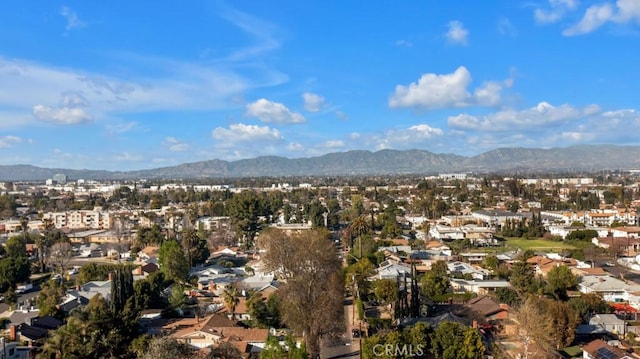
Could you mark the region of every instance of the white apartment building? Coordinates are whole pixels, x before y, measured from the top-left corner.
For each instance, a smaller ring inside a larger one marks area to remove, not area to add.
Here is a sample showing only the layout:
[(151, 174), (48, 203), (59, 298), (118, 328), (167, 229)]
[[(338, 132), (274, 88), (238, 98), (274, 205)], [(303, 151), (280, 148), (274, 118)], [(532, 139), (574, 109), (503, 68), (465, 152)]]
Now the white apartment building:
[(62, 229), (64, 228), (69, 229), (107, 229), (111, 227), (112, 223), (111, 215), (107, 212), (95, 210), (75, 210), (77, 211), (54, 212), (43, 213), (43, 220), (51, 220), (55, 227), (55, 228)]

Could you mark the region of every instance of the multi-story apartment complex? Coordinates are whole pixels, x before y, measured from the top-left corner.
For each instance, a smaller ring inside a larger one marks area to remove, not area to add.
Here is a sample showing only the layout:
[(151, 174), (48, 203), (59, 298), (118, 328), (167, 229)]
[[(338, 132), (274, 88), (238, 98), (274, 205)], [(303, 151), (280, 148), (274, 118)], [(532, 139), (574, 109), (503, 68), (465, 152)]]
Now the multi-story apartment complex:
[(48, 212), (43, 214), (43, 220), (51, 220), (55, 227), (59, 229), (69, 229), (73, 230), (92, 229), (107, 229), (111, 227), (112, 223), (111, 213), (103, 211), (100, 209), (95, 209), (93, 210), (80, 210), (60, 212)]

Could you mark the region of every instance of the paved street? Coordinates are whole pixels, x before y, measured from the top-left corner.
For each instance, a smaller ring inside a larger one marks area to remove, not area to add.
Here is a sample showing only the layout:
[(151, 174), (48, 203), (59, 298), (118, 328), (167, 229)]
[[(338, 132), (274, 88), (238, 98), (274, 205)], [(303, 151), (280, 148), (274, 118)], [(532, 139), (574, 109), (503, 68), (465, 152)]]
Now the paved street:
[(345, 299), (344, 306), (344, 311), (345, 325), (346, 329), (341, 338), (332, 343), (324, 343), (321, 349), (321, 359), (342, 358), (360, 358), (360, 340), (352, 338), (352, 329), (354, 328), (353, 321), (353, 298), (350, 297)]

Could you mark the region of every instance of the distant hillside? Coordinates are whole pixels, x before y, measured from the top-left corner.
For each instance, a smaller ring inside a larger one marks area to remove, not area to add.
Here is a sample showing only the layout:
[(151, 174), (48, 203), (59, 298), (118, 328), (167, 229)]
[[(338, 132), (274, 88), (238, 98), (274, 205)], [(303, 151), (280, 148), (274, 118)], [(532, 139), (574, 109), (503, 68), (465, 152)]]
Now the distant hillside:
[(12, 165), (0, 166), (0, 181), (43, 180), (50, 178), (57, 173), (62, 173), (71, 179), (119, 180), (126, 179), (168, 179), (227, 178), (273, 176), (320, 176), (402, 174), (435, 174), (445, 172), (505, 172), (512, 171), (529, 172), (552, 171), (593, 171), (609, 169), (640, 169), (640, 146), (591, 145), (546, 149), (524, 148), (501, 148), (472, 157), (468, 157), (451, 154), (436, 154), (422, 150), (409, 150), (405, 151), (385, 150), (375, 152), (365, 151), (353, 151), (326, 154), (318, 157), (291, 159), (273, 156), (260, 157), (235, 161), (212, 160), (181, 164), (176, 166), (146, 170), (126, 171), (79, 170), (42, 168), (29, 165)]

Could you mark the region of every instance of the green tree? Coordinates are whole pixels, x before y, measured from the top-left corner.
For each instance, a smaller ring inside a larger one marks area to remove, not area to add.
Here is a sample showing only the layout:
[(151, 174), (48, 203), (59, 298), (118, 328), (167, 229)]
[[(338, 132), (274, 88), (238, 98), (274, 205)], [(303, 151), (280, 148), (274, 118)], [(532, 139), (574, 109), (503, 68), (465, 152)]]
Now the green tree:
[(18, 300), (18, 296), (13, 287), (9, 287), (7, 291), (3, 293), (4, 300), (9, 306), (11, 308), (15, 308), (16, 305)]
[(496, 255), (491, 254), (491, 255), (486, 256), (483, 261), (483, 267), (485, 267), (485, 268), (493, 271), (497, 269), (499, 264), (499, 260)]
[(232, 283), (226, 286), (223, 291), (222, 296), (224, 302), (231, 314), (232, 318), (235, 318), (235, 310), (239, 302), (240, 294), (238, 289), (236, 285)]
[(169, 305), (172, 310), (177, 311), (182, 310), (186, 305), (184, 290), (184, 286), (180, 284), (175, 284), (171, 289), (171, 294), (169, 298)]
[(362, 258), (357, 262), (349, 266), (346, 271), (346, 278), (347, 284), (351, 286), (354, 291), (353, 295), (358, 295), (357, 291), (358, 293), (367, 293), (369, 289), (370, 283), (369, 278), (374, 272), (374, 268), (372, 262), (367, 258)]
[(547, 275), (547, 288), (549, 292), (553, 294), (556, 298), (564, 300), (568, 299), (566, 293), (568, 289), (573, 288), (578, 284), (578, 279), (571, 271), (568, 267), (564, 265), (559, 265), (561, 266), (556, 266), (549, 271)]
[(381, 279), (373, 282), (373, 291), (376, 299), (383, 303), (388, 304), (394, 303), (397, 299), (398, 295), (398, 289), (397, 282), (393, 280), (387, 279)]
[(164, 242), (161, 246), (158, 253), (159, 257), (160, 268), (168, 279), (176, 281), (185, 281), (187, 277), (189, 270), (188, 262), (182, 247), (176, 241), (170, 240)]
[(281, 345), (276, 337), (272, 336), (268, 338), (264, 348), (260, 353), (260, 359), (308, 359), (307, 351), (304, 342), (298, 345), (292, 335), (287, 335), (284, 340), (284, 346)]
[(15, 257), (13, 258), (22, 257), (27, 257), (26, 248), (27, 241), (25, 236), (19, 235), (21, 236), (14, 236), (10, 238), (6, 241), (5, 246), (6, 252), (9, 257)]
[(28, 281), (30, 276), (30, 271), (31, 265), (29, 259), (25, 257), (8, 257), (0, 260), (0, 291), (4, 291), (11, 287), (15, 287), (16, 284)]
[(508, 304), (510, 306), (517, 306), (520, 302), (520, 297), (515, 289), (503, 287), (496, 290), (496, 298), (502, 303)]
[(14, 217), (16, 212), (17, 204), (14, 197), (10, 195), (0, 195), (0, 219), (9, 219)]
[(510, 283), (519, 295), (522, 296), (526, 293), (530, 293), (534, 290), (535, 277), (532, 269), (529, 264), (522, 260), (517, 260), (513, 265), (511, 273)]
[(565, 240), (571, 240), (590, 241), (594, 238), (598, 238), (598, 234), (596, 230), (589, 229), (587, 230), (576, 230), (569, 233), (565, 238)]
[(475, 328), (466, 327), (456, 322), (443, 322), (435, 329), (431, 337), (431, 352), (437, 359), (474, 359), (483, 358), (486, 349), (478, 332)]
[(255, 291), (252, 292), (247, 300), (247, 309), (252, 319), (252, 325), (256, 327), (268, 328), (280, 326), (279, 302), (277, 297), (274, 292), (268, 296), (265, 301), (260, 292)]
[(133, 280), (132, 272), (128, 270), (120, 268), (112, 273), (111, 288), (111, 296), (110, 303), (112, 313), (122, 313), (124, 310), (128, 300), (133, 297), (134, 293)]
[(50, 316), (48, 315), (59, 317), (61, 314), (58, 306), (65, 295), (65, 290), (58, 280), (51, 280), (41, 285), (41, 289), (36, 299), (36, 304), (39, 309), (39, 315), (42, 316)]
[(254, 239), (261, 227), (260, 225), (259, 216), (263, 213), (261, 200), (257, 194), (253, 191), (244, 191), (235, 195), (225, 202), (225, 207), (230, 218), (232, 225), (237, 233), (242, 235), (242, 243), (247, 248), (252, 248), (254, 245)]
[(450, 283), (448, 275), (448, 271), (446, 262), (440, 260), (433, 263), (431, 269), (421, 278), (421, 292), (428, 297), (432, 298), (443, 295), (450, 289)]
[(611, 313), (614, 311), (611, 307), (599, 294), (595, 293), (586, 293), (588, 294), (583, 294), (579, 297), (570, 298), (568, 302), (581, 319), (586, 322), (592, 314), (601, 313)]
[(357, 237), (359, 242), (359, 252), (358, 257), (361, 258), (363, 253), (362, 248), (362, 236), (370, 231), (371, 228), (368, 221), (367, 221), (366, 217), (362, 216), (358, 216), (350, 225), (351, 233)]

